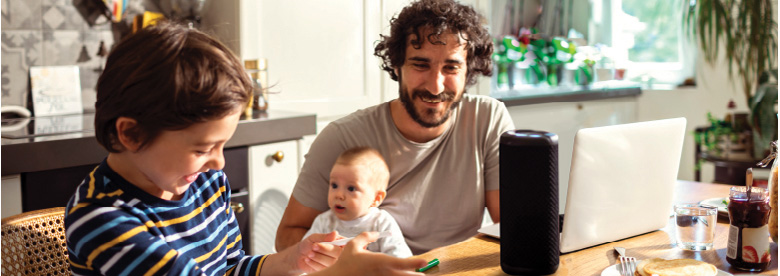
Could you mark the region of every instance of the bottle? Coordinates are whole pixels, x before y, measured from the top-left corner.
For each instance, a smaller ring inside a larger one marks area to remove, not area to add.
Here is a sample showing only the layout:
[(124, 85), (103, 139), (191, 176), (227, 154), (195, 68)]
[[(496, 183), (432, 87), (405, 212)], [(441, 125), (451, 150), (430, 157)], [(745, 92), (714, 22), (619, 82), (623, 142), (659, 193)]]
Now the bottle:
[(768, 223), (770, 235), (776, 244), (778, 241), (778, 214), (777, 210), (778, 206), (778, 182), (777, 141), (773, 141), (771, 144), (771, 153), (757, 165), (765, 167), (771, 162), (772, 162), (767, 189), (769, 192), (770, 199), (769, 204), (771, 208), (769, 223)]
[(746, 271), (762, 271), (766, 269), (771, 260), (768, 224), (770, 210), (768, 193), (766, 189), (758, 187), (746, 187), (732, 187), (730, 191), (728, 208), (730, 223), (726, 259), (734, 269)]
[(265, 111), (268, 107), (268, 95), (267, 91), (268, 87), (268, 82), (267, 59), (255, 59), (253, 60), (245, 60), (245, 66), (254, 84), (253, 98), (251, 106), (255, 110)]

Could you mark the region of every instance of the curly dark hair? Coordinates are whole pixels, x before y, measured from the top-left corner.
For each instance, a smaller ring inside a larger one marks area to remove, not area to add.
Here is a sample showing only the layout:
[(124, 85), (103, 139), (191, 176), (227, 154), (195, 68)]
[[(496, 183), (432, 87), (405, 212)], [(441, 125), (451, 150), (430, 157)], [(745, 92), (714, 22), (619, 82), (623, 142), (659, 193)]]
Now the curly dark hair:
[(382, 59), (382, 69), (388, 72), (393, 80), (398, 81), (398, 77), (394, 69), (401, 67), (404, 63), (408, 35), (416, 34), (417, 39), (411, 41), (412, 46), (418, 49), (423, 45), (421, 29), (432, 31), (427, 37), (428, 42), (432, 44), (446, 44), (438, 38), (442, 33), (451, 32), (459, 34), (467, 43), (468, 56), (467, 61), (468, 72), (466, 84), (470, 86), (476, 83), (476, 76), (478, 72), (485, 76), (492, 76), (492, 63), (491, 56), (493, 52), (493, 44), (489, 33), (483, 25), (484, 18), (471, 7), (463, 5), (451, 0), (419, 0), (404, 8), (398, 16), (391, 19), (391, 31), (390, 36), (381, 35), (381, 40), (375, 48), (374, 55)]
[(125, 133), (140, 144), (139, 149), (146, 146), (166, 130), (180, 130), (195, 124), (218, 119), (244, 108), (251, 98), (252, 84), (239, 59), (223, 44), (211, 36), (197, 30), (171, 22), (160, 22), (157, 26), (147, 27), (125, 38), (113, 49), (108, 57), (105, 69), (98, 80), (95, 122), (95, 135), (99, 143), (110, 152), (120, 152), (124, 150), (119, 142), (115, 123), (120, 116), (134, 119), (139, 123)]

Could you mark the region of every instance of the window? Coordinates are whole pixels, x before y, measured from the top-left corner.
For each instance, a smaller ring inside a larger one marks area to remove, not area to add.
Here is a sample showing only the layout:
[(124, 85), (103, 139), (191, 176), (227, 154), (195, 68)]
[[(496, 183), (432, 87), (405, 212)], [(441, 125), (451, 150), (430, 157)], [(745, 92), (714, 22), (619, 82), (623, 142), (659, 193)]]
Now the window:
[(666, 0), (594, 0), (590, 26), (593, 35), (589, 44), (601, 43), (610, 46), (605, 55), (609, 57), (617, 68), (626, 68), (625, 79), (639, 81), (650, 85), (659, 84), (681, 84), (685, 78), (693, 77), (694, 57), (695, 49), (686, 36), (683, 30), (682, 12), (683, 4)]

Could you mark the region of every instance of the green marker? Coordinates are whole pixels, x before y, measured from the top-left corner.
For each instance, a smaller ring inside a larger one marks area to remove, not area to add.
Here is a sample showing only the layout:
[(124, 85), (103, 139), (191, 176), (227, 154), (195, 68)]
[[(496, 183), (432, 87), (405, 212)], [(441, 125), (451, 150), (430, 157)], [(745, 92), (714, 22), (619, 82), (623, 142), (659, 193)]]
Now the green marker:
[(431, 268), (438, 265), (439, 264), (439, 260), (438, 259), (434, 259), (428, 263), (429, 264), (424, 267), (420, 268), (415, 271), (419, 272), (423, 272), (430, 269)]

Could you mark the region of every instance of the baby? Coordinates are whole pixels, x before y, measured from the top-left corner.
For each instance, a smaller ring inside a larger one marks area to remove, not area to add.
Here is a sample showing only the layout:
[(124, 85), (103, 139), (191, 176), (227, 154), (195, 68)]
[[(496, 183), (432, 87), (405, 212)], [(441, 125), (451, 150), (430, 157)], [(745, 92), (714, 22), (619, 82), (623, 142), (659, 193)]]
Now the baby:
[(405, 242), (399, 226), (391, 215), (387, 212), (378, 208), (386, 196), (386, 189), (389, 179), (389, 170), (381, 154), (373, 148), (365, 147), (356, 147), (344, 151), (337, 159), (330, 173), (328, 200), (329, 210), (317, 216), (308, 232), (304, 235), (304, 239), (314, 233), (328, 233), (334, 231), (345, 237), (353, 237), (366, 231), (386, 232), (390, 234), (381, 235), (377, 241), (368, 245), (367, 250), (375, 252), (380, 252), (394, 256), (403, 258), (412, 256), (412, 252)]

